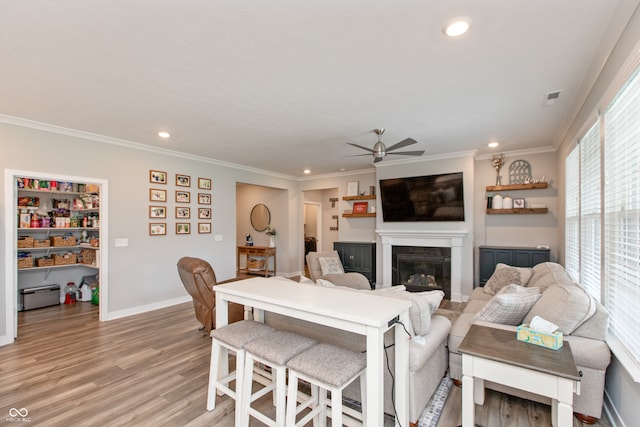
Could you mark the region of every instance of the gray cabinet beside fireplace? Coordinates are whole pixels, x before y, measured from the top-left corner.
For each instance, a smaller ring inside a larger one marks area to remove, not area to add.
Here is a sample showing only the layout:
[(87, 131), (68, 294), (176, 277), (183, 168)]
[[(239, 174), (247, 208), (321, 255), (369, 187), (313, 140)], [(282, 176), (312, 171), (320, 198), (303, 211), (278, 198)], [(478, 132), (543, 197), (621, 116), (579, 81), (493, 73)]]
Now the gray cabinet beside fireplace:
[(376, 277), (376, 242), (334, 242), (334, 248), (338, 253), (343, 264), (345, 272), (357, 272), (363, 274), (369, 281), (373, 289), (375, 287)]
[(495, 266), (500, 263), (518, 267), (532, 267), (540, 263), (550, 261), (550, 250), (542, 248), (512, 247), (479, 246), (479, 286), (484, 286), (495, 270)]

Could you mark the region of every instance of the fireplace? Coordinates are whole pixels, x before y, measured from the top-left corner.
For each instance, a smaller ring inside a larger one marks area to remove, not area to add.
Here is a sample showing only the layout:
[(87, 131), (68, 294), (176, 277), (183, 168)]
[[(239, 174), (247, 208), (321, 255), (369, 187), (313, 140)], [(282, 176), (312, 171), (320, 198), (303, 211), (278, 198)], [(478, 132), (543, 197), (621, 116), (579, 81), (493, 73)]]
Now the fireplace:
[(393, 274), (392, 248), (398, 246), (410, 246), (432, 248), (446, 248), (450, 250), (448, 263), (450, 264), (449, 290), (450, 300), (456, 302), (463, 302), (462, 285), (463, 271), (471, 271), (473, 267), (472, 260), (471, 245), (464, 245), (469, 231), (463, 230), (389, 230), (379, 229), (375, 231), (380, 237), (382, 245), (382, 281), (378, 280), (377, 287), (384, 287), (396, 284)]
[(443, 247), (397, 246), (392, 246), (392, 279), (394, 285), (405, 285), (407, 290), (415, 292), (420, 291), (440, 290), (444, 291), (446, 299), (451, 299), (451, 248)]

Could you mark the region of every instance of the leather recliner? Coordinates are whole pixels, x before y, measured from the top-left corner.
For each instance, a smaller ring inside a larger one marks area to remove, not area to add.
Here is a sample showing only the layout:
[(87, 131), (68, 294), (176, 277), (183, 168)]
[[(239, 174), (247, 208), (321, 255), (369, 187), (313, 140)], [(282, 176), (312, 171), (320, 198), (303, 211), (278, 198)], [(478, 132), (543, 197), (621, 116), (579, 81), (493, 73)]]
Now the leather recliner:
[[(177, 262), (178, 273), (185, 288), (192, 297), (196, 319), (202, 324), (204, 329), (208, 332), (215, 328), (216, 306), (216, 300), (213, 286), (217, 286), (217, 282), (214, 270), (208, 262), (199, 258), (187, 257), (183, 257)], [(229, 315), (228, 322), (230, 323), (242, 320), (244, 315), (244, 309), (242, 305), (230, 303), (229, 306)]]

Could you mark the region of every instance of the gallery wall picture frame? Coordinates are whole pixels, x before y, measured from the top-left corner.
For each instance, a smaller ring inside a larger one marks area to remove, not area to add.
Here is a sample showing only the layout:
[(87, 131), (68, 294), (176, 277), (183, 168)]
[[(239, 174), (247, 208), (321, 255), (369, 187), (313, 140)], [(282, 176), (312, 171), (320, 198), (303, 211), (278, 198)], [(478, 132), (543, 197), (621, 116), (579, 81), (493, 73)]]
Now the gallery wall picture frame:
[(201, 189), (207, 190), (211, 190), (211, 187), (212, 183), (211, 179), (205, 178), (200, 178), (199, 176), (198, 181), (198, 188)]
[(178, 203), (190, 203), (190, 192), (188, 191), (176, 190), (175, 193), (175, 201)]
[(347, 183), (347, 196), (357, 196), (358, 194), (359, 182), (357, 181), (352, 181)]
[(201, 219), (210, 219), (211, 217), (211, 209), (209, 208), (198, 208), (198, 218)]
[(175, 217), (179, 219), (189, 219), (190, 217), (190, 209), (189, 207), (185, 207), (177, 206), (179, 207), (175, 207)]
[(158, 184), (162, 184), (166, 185), (167, 183), (167, 172), (156, 170), (150, 170), (150, 175), (149, 179), (151, 183)]
[(181, 235), (185, 235), (190, 234), (190, 225), (189, 221), (184, 223), (176, 223), (176, 234)]
[(207, 222), (205, 223), (198, 223), (198, 233), (201, 234), (210, 234), (211, 232), (211, 223)]
[(163, 189), (159, 189), (151, 188), (150, 191), (149, 200), (153, 202), (166, 202), (167, 200), (167, 191)]
[(149, 218), (156, 218), (154, 219), (166, 218), (166, 207), (164, 206), (149, 206)]
[(176, 175), (176, 186), (186, 187), (190, 187), (191, 185), (191, 179), (189, 175), (177, 174)]
[(211, 205), (211, 195), (206, 193), (198, 193), (198, 204), (205, 205)]
[(166, 235), (166, 223), (150, 223), (149, 226), (149, 235), (152, 236), (157, 236)]
[(514, 198), (513, 201), (513, 208), (517, 208), (517, 209), (521, 208), (525, 208), (525, 199), (523, 198)]

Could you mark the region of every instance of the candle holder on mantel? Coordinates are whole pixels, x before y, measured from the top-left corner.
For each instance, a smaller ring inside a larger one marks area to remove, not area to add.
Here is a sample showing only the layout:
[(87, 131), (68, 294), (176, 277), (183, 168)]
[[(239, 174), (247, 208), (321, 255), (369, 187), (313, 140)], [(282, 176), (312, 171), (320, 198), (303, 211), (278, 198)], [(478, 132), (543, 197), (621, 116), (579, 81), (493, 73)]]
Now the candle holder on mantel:
[(500, 174), (501, 169), (504, 164), (504, 157), (503, 153), (498, 155), (493, 155), (492, 159), (491, 160), (492, 165), (496, 171), (496, 186), (502, 185), (502, 178)]

